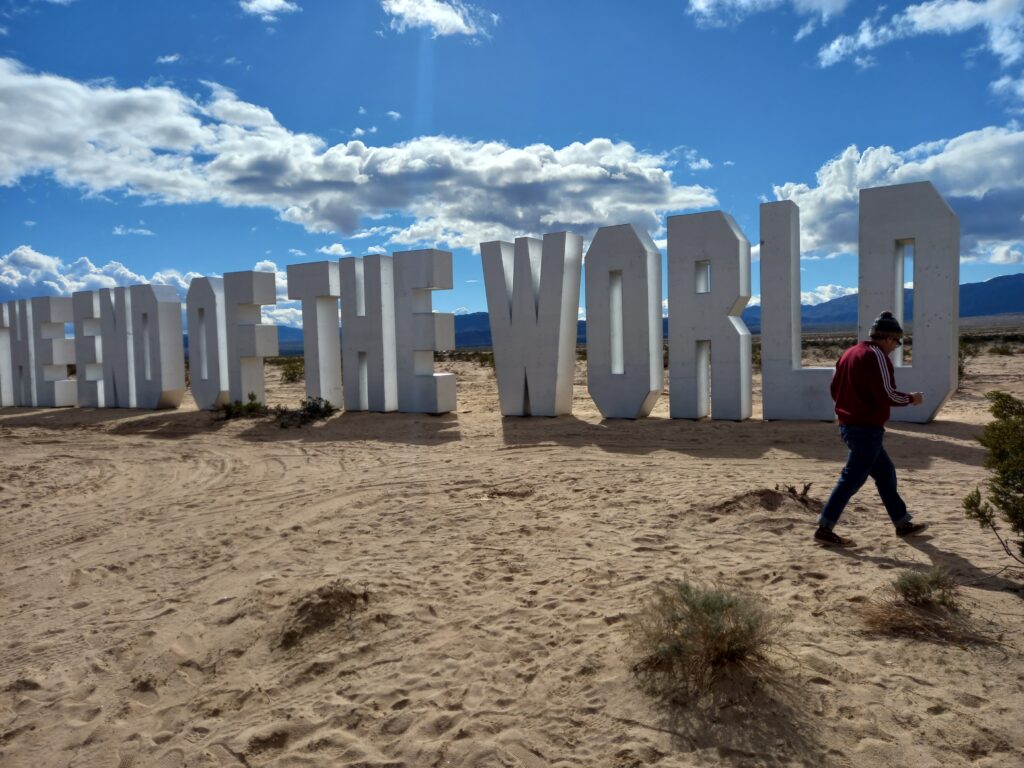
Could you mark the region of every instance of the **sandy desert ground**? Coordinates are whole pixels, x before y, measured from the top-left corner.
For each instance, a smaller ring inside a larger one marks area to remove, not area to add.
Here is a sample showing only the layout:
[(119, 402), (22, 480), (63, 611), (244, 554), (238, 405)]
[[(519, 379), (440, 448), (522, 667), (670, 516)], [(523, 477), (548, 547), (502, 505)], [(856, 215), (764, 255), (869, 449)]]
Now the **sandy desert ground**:
[[(0, 765), (123, 768), (151, 766), (709, 766), (1024, 766), (1024, 584), (990, 534), (963, 519), (959, 501), (986, 475), (977, 436), (988, 417), (983, 392), (999, 388), (1024, 396), (1024, 354), (972, 359), (963, 388), (932, 425), (893, 425), (887, 439), (909, 504), (932, 529), (913, 542), (896, 539), (872, 488), (858, 495), (842, 526), (858, 546), (845, 552), (819, 548), (811, 540), (815, 511), (774, 486), (812, 484), (811, 497), (826, 495), (845, 455), (833, 424), (684, 422), (667, 419), (667, 396), (648, 420), (603, 423), (586, 393), (582, 363), (578, 368), (574, 416), (555, 419), (501, 419), (492, 370), (470, 363), (447, 363), (459, 376), (459, 412), (444, 416), (341, 414), (309, 428), (281, 430), (269, 420), (214, 422), (190, 403), (176, 412), (0, 409)], [(770, 686), (723, 694), (714, 706), (668, 705), (646, 695), (635, 682), (627, 621), (660, 581), (679, 578), (740, 586), (757, 593), (783, 623)], [(867, 631), (861, 610), (899, 571), (945, 564), (963, 581), (963, 605), (991, 642), (979, 644), (892, 637)], [(268, 367), (268, 400), (295, 405), (303, 393)], [(339, 579), (356, 589), (353, 614), (332, 624), (330, 611)]]

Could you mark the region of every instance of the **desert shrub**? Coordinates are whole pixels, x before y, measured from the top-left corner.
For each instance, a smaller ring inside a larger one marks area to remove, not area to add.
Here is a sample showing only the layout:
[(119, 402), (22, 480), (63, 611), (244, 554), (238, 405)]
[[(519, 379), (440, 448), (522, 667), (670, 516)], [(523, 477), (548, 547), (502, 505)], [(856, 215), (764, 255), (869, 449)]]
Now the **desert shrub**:
[(967, 362), (974, 357), (978, 355), (979, 351), (978, 345), (964, 338), (960, 338), (959, 342), (958, 357), (958, 378), (961, 379), (963, 378)]
[(956, 597), (957, 585), (950, 571), (941, 567), (934, 567), (925, 571), (905, 571), (892, 582), (893, 591), (906, 603), (913, 606), (924, 608), (944, 607), (953, 610), (957, 610)]
[(990, 353), (997, 355), (1007, 356), (1011, 356), (1015, 354), (1015, 349), (1006, 343), (995, 343), (989, 349)]
[(338, 409), (326, 399), (318, 397), (312, 398), (306, 397), (301, 400), (299, 409), (291, 409), (279, 406), (275, 410), (275, 415), (278, 424), (281, 428), (300, 427), (318, 420), (328, 419)]
[(683, 580), (657, 586), (653, 595), (631, 620), (629, 627), (631, 639), (641, 658), (632, 668), (642, 683), (653, 692), (674, 697), (699, 693), (708, 689), (719, 675), (730, 668), (740, 667), (762, 660), (773, 639), (776, 628), (761, 599), (753, 595), (719, 586), (701, 587)]
[(752, 359), (752, 369), (758, 372), (761, 368), (762, 360), (762, 354), (761, 342), (753, 343), (751, 347)]
[(220, 420), (230, 420), (240, 418), (256, 418), (265, 416), (270, 412), (265, 404), (257, 400), (255, 393), (249, 393), (247, 402), (243, 403), (237, 400), (230, 403), (224, 404), (213, 409), (214, 415)]
[[(987, 483), (988, 497), (984, 499), (979, 488), (969, 493), (962, 502), (966, 516), (993, 531), (1003, 548), (1010, 557), (1024, 565), (1024, 401), (1004, 392), (997, 391), (985, 394), (991, 403), (990, 410), (995, 419), (985, 426), (979, 440), (988, 451), (984, 466), (992, 473)], [(999, 533), (998, 520), (1000, 516), (1009, 526), (1011, 531), (1019, 538), (1015, 541), (1008, 541)]]
[(281, 381), (285, 383), (296, 383), (305, 380), (304, 358), (300, 357), (287, 358), (282, 365), (281, 376)]
[(948, 570), (939, 566), (923, 571), (905, 571), (871, 598), (862, 608), (862, 616), (868, 629), (876, 632), (938, 642), (950, 641), (959, 643), (986, 644), (995, 641), (989, 632), (980, 629), (960, 607), (956, 581)]
[(485, 350), (452, 350), (436, 353), (436, 359), (441, 362), (453, 361), (466, 362), (474, 362), (481, 367), (494, 367), (494, 355), (493, 351)]

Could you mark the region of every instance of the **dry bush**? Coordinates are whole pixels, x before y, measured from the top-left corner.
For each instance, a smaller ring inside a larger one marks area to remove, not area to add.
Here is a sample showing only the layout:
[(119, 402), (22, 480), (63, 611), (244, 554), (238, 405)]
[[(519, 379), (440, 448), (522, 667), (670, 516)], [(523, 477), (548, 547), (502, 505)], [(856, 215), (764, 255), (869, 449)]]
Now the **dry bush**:
[(868, 601), (862, 610), (864, 622), (870, 630), (881, 633), (934, 641), (950, 641), (960, 643), (987, 643), (993, 641), (975, 626), (960, 605), (956, 581), (947, 569), (936, 567), (923, 571), (905, 571)]
[(686, 698), (708, 691), (723, 673), (741, 668), (746, 672), (754, 671), (773, 642), (777, 626), (767, 612), (761, 599), (754, 595), (720, 586), (702, 587), (683, 581), (674, 581), (656, 587), (653, 595), (629, 623), (631, 640), (640, 657), (632, 669), (648, 691), (673, 699)]
[(281, 381), (284, 383), (297, 383), (305, 380), (305, 375), (304, 358), (299, 357), (289, 358), (281, 365)]
[(957, 584), (951, 572), (944, 567), (934, 567), (924, 571), (905, 571), (894, 580), (892, 588), (904, 602), (915, 607), (932, 609), (941, 607), (951, 610), (958, 610), (956, 595)]

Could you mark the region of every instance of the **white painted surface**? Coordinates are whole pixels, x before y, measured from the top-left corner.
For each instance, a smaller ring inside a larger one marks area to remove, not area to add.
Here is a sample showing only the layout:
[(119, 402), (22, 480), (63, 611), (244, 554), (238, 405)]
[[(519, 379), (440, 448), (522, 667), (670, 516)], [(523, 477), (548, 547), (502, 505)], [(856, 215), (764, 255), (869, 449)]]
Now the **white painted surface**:
[[(673, 418), (697, 419), (709, 416), (721, 420), (743, 420), (750, 417), (752, 410), (751, 336), (740, 316), (750, 297), (750, 245), (732, 217), (719, 211), (668, 217), (668, 250), (670, 411)], [(708, 360), (711, 368), (710, 397), (707, 382)]]
[(289, 299), (301, 301), (302, 313), (305, 379), (307, 396), (311, 398), (323, 398), (338, 407), (342, 404), (341, 352), (339, 334), (339, 298), (341, 294), (338, 261), (322, 261), (287, 266)]
[(32, 357), (31, 326), (29, 319), (31, 308), (30, 299), (10, 300), (3, 308), (2, 323), (5, 330), (0, 333), (0, 346), (6, 337), (9, 364), (9, 386), (0, 384), (4, 392), (4, 404), (27, 407), (34, 405), (33, 382), (34, 372)]
[(403, 412), (430, 413), (446, 413), (456, 409), (456, 380), (454, 374), (434, 372), (433, 352), (454, 349), (454, 318), (451, 313), (433, 313), (431, 291), (452, 288), (452, 256), (450, 252), (434, 249), (413, 250), (393, 254), (395, 297), (395, 332), (397, 357), (398, 409)]
[(133, 342), (132, 358), (135, 382), (135, 407), (142, 409), (176, 408), (181, 404), (185, 391), (182, 309), (176, 290), (172, 286), (144, 284), (131, 286), (130, 291), (132, 312)]
[(882, 311), (891, 310), (906, 330), (903, 314), (903, 260), (900, 244), (909, 241), (914, 243), (914, 309), (912, 366), (896, 366), (896, 385), (903, 392), (922, 391), (924, 396), (923, 404), (892, 409), (891, 420), (921, 423), (932, 421), (938, 411), (956, 390), (958, 357), (960, 224), (956, 215), (929, 181), (860, 190), (860, 244), (858, 316), (858, 334), (860, 339), (868, 339), (871, 323)]
[(543, 239), (517, 238), (514, 244), (497, 241), (480, 244), (501, 412), (504, 416), (555, 416), (571, 413), (582, 258), (582, 237), (563, 232), (544, 235)]
[(103, 340), (103, 351), (102, 358), (105, 407), (134, 408), (136, 404), (133, 357), (134, 340), (132, 330), (131, 296), (128, 287), (119, 287), (111, 289), (101, 289), (99, 293), (101, 324), (101, 333)]
[(75, 348), (78, 406), (83, 407), (105, 407), (102, 353), (102, 336), (100, 316), (100, 303), (98, 291), (83, 291), (73, 293), (72, 298), (75, 332)]
[(801, 352), (800, 248), (799, 207), (791, 201), (780, 201), (760, 205), (761, 250), (760, 254), (761, 286), (761, 355), (763, 414), (764, 420), (834, 420), (835, 414), (830, 388), (835, 367), (802, 367)]
[(398, 390), (395, 324), (395, 292), (393, 258), (386, 255), (368, 255), (361, 258), (350, 257), (342, 258), (339, 263), (342, 305), (342, 356), (345, 411), (391, 412), (398, 409)]
[(14, 391), (14, 377), (12, 339), (12, 307), (7, 303), (0, 303), (0, 407), (16, 406)]
[(271, 272), (241, 271), (224, 274), (225, 317), (228, 366), (229, 396), (232, 401), (247, 402), (251, 393), (258, 402), (265, 402), (265, 393), (263, 369), (264, 358), (278, 354), (277, 326), (262, 323), (261, 306), (276, 304), (275, 274)]
[(603, 418), (642, 418), (651, 412), (662, 390), (661, 255), (647, 233), (630, 224), (599, 228), (587, 252), (586, 261), (586, 287), (588, 390)]
[(224, 278), (210, 277), (192, 278), (186, 299), (189, 336), (189, 375), (191, 388), (197, 407), (203, 410), (213, 409), (230, 402), (224, 285)]
[(64, 324), (73, 322), (73, 308), (71, 297), (36, 297), (31, 299), (31, 351), (33, 366), (33, 404), (38, 407), (64, 407), (77, 405), (77, 385), (69, 376), (68, 366), (74, 363), (74, 339), (66, 337)]

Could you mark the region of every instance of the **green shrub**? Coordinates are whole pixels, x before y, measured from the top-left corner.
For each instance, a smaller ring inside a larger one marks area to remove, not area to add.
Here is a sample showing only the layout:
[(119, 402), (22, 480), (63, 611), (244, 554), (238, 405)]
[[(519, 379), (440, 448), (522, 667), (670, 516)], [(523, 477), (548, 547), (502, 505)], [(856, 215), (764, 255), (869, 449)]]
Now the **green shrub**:
[(924, 608), (934, 608), (939, 606), (953, 610), (957, 610), (956, 597), (957, 585), (950, 571), (942, 567), (934, 567), (925, 571), (904, 571), (892, 584), (895, 594), (909, 605)]
[(958, 378), (961, 379), (963, 378), (967, 362), (974, 357), (978, 355), (979, 351), (979, 346), (975, 343), (971, 342), (964, 338), (960, 338), (959, 342), (958, 357)]
[(294, 410), (279, 406), (275, 410), (275, 415), (278, 424), (281, 428), (300, 427), (318, 420), (327, 419), (338, 410), (335, 406), (325, 399), (317, 397), (313, 398), (305, 397), (300, 403), (299, 408)]
[(1015, 349), (1006, 343), (998, 343), (993, 345), (988, 349), (992, 354), (1006, 356), (1011, 356), (1015, 354)]
[(776, 627), (768, 614), (763, 600), (753, 595), (720, 587), (699, 587), (684, 581), (675, 581), (657, 587), (652, 597), (630, 621), (630, 636), (640, 658), (633, 668), (641, 682), (653, 692), (675, 696), (699, 693), (708, 689), (723, 671), (762, 660), (772, 642)]
[(224, 404), (213, 409), (215, 416), (221, 420), (230, 420), (238, 418), (256, 418), (265, 416), (270, 412), (265, 404), (257, 400), (255, 393), (248, 393), (248, 402), (244, 403), (237, 400), (233, 402)]
[(282, 364), (281, 379), (282, 383), (297, 383), (305, 380), (304, 358), (300, 357), (289, 358)]
[[(983, 499), (980, 489), (976, 488), (964, 498), (963, 507), (967, 517), (992, 530), (1008, 555), (1024, 565), (1024, 402), (1007, 393), (998, 391), (985, 394), (992, 404), (990, 408), (995, 420), (986, 425), (979, 440), (988, 451), (984, 466), (992, 473), (988, 481), (988, 499)], [(1002, 518), (1019, 538), (1015, 541), (1007, 541), (999, 533), (997, 517)]]

